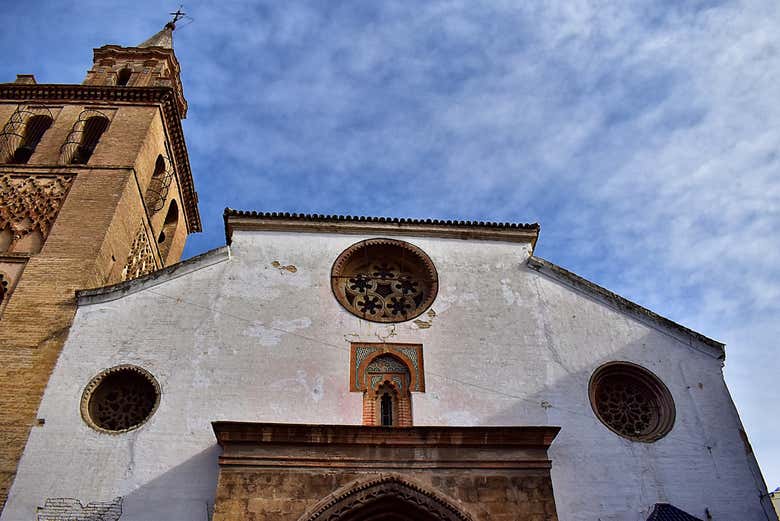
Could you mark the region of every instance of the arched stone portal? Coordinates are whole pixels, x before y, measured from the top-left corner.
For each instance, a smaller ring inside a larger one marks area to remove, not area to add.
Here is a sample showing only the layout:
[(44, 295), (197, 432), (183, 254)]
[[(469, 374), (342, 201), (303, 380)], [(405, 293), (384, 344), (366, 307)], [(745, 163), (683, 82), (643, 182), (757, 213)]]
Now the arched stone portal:
[(385, 476), (378, 478), (355, 482), (328, 496), (308, 513), (301, 517), (299, 521), (471, 521), (471, 517), (460, 511), (448, 501), (419, 485), (397, 476)]
[(276, 424), (233, 422), (213, 422), (214, 433), (223, 450), (212, 521), (493, 521), (510, 518), (514, 521), (557, 521), (547, 450), (560, 429), (546, 426), (494, 427), (439, 427), (429, 426), (390, 428), (377, 426)]

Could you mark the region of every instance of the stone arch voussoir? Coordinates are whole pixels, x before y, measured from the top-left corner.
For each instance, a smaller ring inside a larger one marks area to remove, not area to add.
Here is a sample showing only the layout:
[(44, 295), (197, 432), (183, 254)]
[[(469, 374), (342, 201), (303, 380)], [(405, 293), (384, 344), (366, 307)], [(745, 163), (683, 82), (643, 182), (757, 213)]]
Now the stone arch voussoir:
[(336, 521), (365, 506), (374, 501), (390, 498), (406, 503), (431, 515), (433, 519), (444, 521), (473, 521), (472, 517), (454, 505), (454, 501), (445, 498), (439, 494), (428, 490), (425, 486), (403, 477), (392, 474), (384, 474), (355, 481), (337, 490), (324, 498), (299, 519), (299, 521)]

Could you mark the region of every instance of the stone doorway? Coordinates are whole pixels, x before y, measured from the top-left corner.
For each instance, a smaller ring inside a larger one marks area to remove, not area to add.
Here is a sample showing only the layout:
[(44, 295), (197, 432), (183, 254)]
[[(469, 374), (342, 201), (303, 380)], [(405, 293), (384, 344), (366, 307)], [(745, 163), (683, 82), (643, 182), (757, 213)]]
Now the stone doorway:
[(412, 482), (397, 475), (389, 475), (378, 478), (370, 478), (359, 480), (331, 494), (301, 517), (299, 521), (472, 521), (471, 517), (454, 506), (454, 502), (432, 492), (420, 483)]
[(390, 428), (348, 425), (311, 425), (216, 422), (212, 425), (222, 449), (213, 521), (557, 521), (547, 450), (559, 430), (555, 427), (424, 427)]

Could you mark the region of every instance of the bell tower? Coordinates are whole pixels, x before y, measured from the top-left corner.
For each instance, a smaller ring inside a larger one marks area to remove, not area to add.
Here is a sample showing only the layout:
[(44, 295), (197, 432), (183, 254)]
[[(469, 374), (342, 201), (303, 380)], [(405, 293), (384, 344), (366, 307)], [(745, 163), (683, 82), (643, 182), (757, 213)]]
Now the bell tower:
[(114, 284), (141, 276), (179, 261), (187, 235), (201, 230), (200, 217), (181, 124), (187, 109), (180, 78), (180, 66), (173, 50), (174, 21), (169, 23), (159, 32), (136, 47), (107, 45), (94, 50), (94, 62), (82, 85), (38, 84), (33, 75), (19, 75), (14, 83), (0, 84), (0, 305), (0, 479), (0, 505), (5, 502), (20, 457), (31, 430), (46, 420), (36, 417), (39, 402), (68, 331), (76, 309), (75, 290)]

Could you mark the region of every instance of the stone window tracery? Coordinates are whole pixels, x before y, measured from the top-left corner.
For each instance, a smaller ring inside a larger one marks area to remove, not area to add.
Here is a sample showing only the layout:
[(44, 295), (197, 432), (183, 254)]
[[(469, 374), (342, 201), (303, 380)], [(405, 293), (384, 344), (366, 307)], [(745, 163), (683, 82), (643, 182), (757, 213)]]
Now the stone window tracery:
[(420, 315), (434, 302), (438, 289), (438, 278), (436, 270), (430, 258), (420, 249), (403, 241), (388, 239), (370, 239), (355, 244), (342, 253), (335, 262), (331, 274), (331, 284), (334, 294), (343, 307), (360, 318), (377, 322), (400, 322), (412, 319)]
[(675, 418), (675, 409), (672, 396), (664, 384), (654, 374), (638, 365), (626, 362), (614, 362), (603, 365), (595, 371), (591, 379), (589, 392), (592, 407), (596, 415), (609, 429), (623, 437), (636, 441), (653, 442), (663, 437), (672, 429)]
[(101, 431), (116, 434), (137, 428), (147, 421), (155, 411), (159, 403), (160, 395), (159, 385), (151, 374), (142, 368), (131, 365), (122, 365), (105, 370), (91, 380), (83, 392), (81, 403), (81, 412), (84, 419), (91, 427)]

